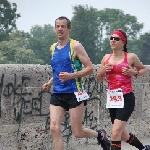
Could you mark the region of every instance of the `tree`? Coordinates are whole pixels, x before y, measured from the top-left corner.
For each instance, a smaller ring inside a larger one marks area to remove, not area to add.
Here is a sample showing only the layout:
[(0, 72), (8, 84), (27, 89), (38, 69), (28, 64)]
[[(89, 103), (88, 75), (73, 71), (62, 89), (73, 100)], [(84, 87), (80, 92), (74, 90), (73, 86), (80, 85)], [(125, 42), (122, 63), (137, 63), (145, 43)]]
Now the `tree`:
[(150, 41), (149, 43), (150, 39), (150, 33), (145, 33), (145, 34), (140, 36), (140, 39), (141, 43), (139, 47), (140, 51), (140, 58), (141, 62), (145, 65), (150, 65)]
[[(101, 55), (105, 53), (110, 53), (110, 49), (109, 38), (111, 33), (116, 29), (121, 29), (125, 31), (127, 35), (128, 39), (128, 51), (131, 52), (137, 52), (135, 53), (139, 55), (139, 50), (137, 45), (139, 45), (139, 43), (138, 36), (143, 27), (143, 24), (140, 24), (135, 16), (132, 16), (128, 14), (123, 14), (125, 13), (121, 10), (117, 9), (111, 9), (107, 8), (103, 10), (100, 10), (99, 13), (98, 17), (99, 25), (99, 30), (101, 37), (98, 42), (97, 45), (101, 45), (99, 50), (99, 54)], [(102, 58), (102, 56), (99, 57)]]
[(1, 57), (0, 62), (2, 64), (42, 64), (43, 62), (42, 60), (38, 59), (32, 50), (28, 48), (29, 42), (27, 38), (26, 39), (26, 34), (22, 32), (17, 30), (12, 30), (14, 31), (10, 34), (9, 39), (8, 41), (1, 41), (0, 44), (0, 53)]
[(143, 25), (138, 22), (136, 17), (128, 14), (123, 14), (125, 13), (121, 10), (117, 9), (111, 9), (107, 8), (103, 10), (98, 10), (92, 7), (78, 5), (74, 7), (73, 17), (71, 23), (72, 21), (72, 26), (71, 37), (72, 37), (80, 41), (83, 45), (88, 54), (91, 59), (92, 63), (96, 64), (100, 62), (100, 58), (102, 58), (106, 53), (110, 53), (110, 49), (109, 38), (111, 33), (116, 29), (121, 29), (125, 31), (127, 33), (130, 52), (138, 50), (135, 46), (134, 44), (137, 43), (137, 39), (139, 34), (143, 27)]
[(13, 29), (16, 27), (16, 18), (17, 20), (20, 16), (20, 14), (16, 14), (17, 8), (17, 7), (16, 3), (12, 3), (12, 4), (6, 0), (0, 0), (0, 41), (8, 38), (8, 35), (12, 30)]
[(112, 32), (113, 31), (116, 29), (120, 29), (124, 30), (127, 34), (129, 39), (133, 39), (137, 38), (137, 37), (142, 29), (143, 28), (143, 24), (138, 22), (136, 17), (134, 16), (129, 15), (131, 14), (124, 14), (124, 12), (122, 10), (118, 9), (113, 9), (105, 8), (104, 10), (100, 10), (99, 13), (99, 22), (102, 22), (104, 31), (106, 31), (106, 35), (109, 36)]
[(50, 61), (51, 54), (50, 53), (50, 46), (57, 40), (56, 37), (54, 29), (54, 27), (48, 24), (49, 25), (44, 25), (44, 27), (37, 25), (33, 26), (30, 31), (30, 35), (29, 48), (32, 49), (37, 57), (38, 58), (43, 60), (43, 64), (48, 64)]
[(75, 39), (80, 41), (84, 47), (87, 52), (93, 63), (96, 63), (97, 59), (96, 60), (97, 56), (95, 55), (97, 55), (96, 51), (97, 47), (96, 43), (98, 30), (97, 25), (98, 27), (97, 18), (97, 9), (96, 9), (92, 7), (88, 7), (87, 5), (85, 6), (79, 5), (74, 7), (74, 11), (73, 13), (74, 15), (71, 21), (72, 23), (71, 37)]

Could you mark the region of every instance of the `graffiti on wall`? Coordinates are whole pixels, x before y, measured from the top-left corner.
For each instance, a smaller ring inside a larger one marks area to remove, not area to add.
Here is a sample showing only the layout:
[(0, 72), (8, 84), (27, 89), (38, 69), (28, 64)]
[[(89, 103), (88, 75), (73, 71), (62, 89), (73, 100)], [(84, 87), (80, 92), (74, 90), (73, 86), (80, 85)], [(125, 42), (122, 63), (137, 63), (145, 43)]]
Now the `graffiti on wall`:
[[(32, 114), (33, 111), (35, 111), (37, 112), (36, 115), (48, 115), (46, 114), (41, 114), (42, 98), (42, 91), (39, 91), (37, 97), (32, 97), (32, 92), (29, 92), (23, 89), (27, 88), (26, 83), (26, 82), (30, 82), (30, 77), (24, 76), (22, 76), (21, 81), (17, 86), (16, 82), (17, 84), (16, 78), (16, 74), (14, 74), (14, 80), (12, 82), (8, 82), (5, 86), (4, 83), (4, 73), (1, 78), (0, 89), (0, 101), (2, 104), (2, 97), (10, 100), (12, 105), (8, 108), (14, 109), (14, 115), (17, 121), (19, 121), (21, 118), (21, 114), (23, 113), (27, 115), (28, 114)], [(20, 107), (18, 108), (20, 108), (18, 112), (17, 111), (17, 107), (15, 107), (19, 105)], [(24, 97), (28, 97), (29, 95), (30, 99), (28, 100)], [(1, 104), (0, 106), (0, 116), (1, 114)], [(29, 111), (28, 107), (29, 109), (28, 104), (30, 104), (30, 109)]]
[[(22, 120), (23, 117), (40, 116), (42, 117), (45, 116), (45, 130), (49, 130), (50, 121), (49, 116), (49, 112), (47, 108), (47, 112), (43, 113), (42, 109), (46, 108), (45, 107), (43, 102), (45, 97), (46, 92), (43, 92), (41, 88), (39, 88), (37, 94), (33, 93), (36, 91), (32, 90), (31, 91), (31, 86), (28, 86), (31, 81), (30, 77), (26, 75), (22, 75), (20, 81), (16, 81), (18, 79), (16, 74), (13, 75), (13, 80), (10, 81), (12, 82), (6, 82), (5, 78), (5, 74), (1, 74), (0, 87), (0, 120), (2, 116), (2, 99), (4, 100), (6, 99), (10, 102), (3, 102), (6, 106), (8, 105), (7, 109), (11, 110), (13, 112), (14, 118), (18, 124), (19, 125), (18, 130), (18, 135), (19, 133), (19, 128), (21, 124)], [(96, 100), (100, 102), (100, 98), (96, 95), (99, 95), (103, 90), (103, 84), (98, 84), (94, 76), (90, 76), (90, 77), (84, 79), (84, 86), (86, 90), (90, 97), (88, 103), (93, 100)], [(88, 126), (92, 129), (96, 129), (97, 127), (96, 123), (98, 119), (95, 115), (93, 110), (88, 110), (87, 106), (85, 109), (85, 114), (83, 122), (84, 125)], [(68, 144), (70, 138), (72, 135), (71, 127), (69, 123), (69, 113), (66, 113), (64, 120), (62, 124), (62, 129), (63, 136), (65, 139)], [(4, 85), (4, 81), (5, 79), (5, 83)], [(50, 94), (49, 92), (49, 96), (50, 98)]]

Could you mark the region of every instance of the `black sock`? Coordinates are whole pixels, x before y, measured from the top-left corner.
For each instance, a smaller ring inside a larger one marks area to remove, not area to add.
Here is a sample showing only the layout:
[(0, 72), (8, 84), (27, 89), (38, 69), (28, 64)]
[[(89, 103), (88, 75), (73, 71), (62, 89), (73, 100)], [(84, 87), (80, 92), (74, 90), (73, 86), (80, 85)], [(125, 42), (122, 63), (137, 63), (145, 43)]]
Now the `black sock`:
[(111, 150), (121, 150), (121, 141), (112, 141), (111, 144)]
[(138, 137), (134, 137), (136, 136), (131, 133), (129, 133), (130, 137), (129, 136), (129, 140), (125, 141), (128, 143), (133, 146), (134, 146), (140, 150), (144, 149), (144, 147), (142, 143), (136, 138)]
[(102, 137), (102, 133), (100, 132), (98, 132), (98, 137), (96, 138), (101, 139)]

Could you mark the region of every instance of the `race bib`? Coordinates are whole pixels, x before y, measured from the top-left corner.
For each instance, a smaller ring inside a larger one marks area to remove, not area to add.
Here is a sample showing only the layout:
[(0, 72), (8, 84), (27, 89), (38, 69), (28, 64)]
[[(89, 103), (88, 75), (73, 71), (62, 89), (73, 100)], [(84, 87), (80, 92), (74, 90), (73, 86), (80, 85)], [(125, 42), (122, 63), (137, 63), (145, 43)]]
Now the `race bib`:
[(124, 100), (123, 93), (121, 88), (119, 88), (117, 89), (111, 90), (107, 90), (107, 99), (106, 108), (124, 108)]
[(74, 93), (76, 96), (78, 102), (85, 100), (89, 98), (89, 96), (85, 91), (81, 91), (79, 92), (74, 92)]

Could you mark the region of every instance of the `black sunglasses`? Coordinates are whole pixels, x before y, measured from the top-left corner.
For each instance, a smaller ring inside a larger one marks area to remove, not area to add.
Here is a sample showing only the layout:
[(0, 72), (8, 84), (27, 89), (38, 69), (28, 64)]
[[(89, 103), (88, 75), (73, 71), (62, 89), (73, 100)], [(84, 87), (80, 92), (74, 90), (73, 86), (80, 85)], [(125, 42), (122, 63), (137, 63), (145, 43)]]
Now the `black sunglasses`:
[(110, 39), (111, 40), (119, 41), (120, 39), (120, 37), (115, 37), (111, 36)]

